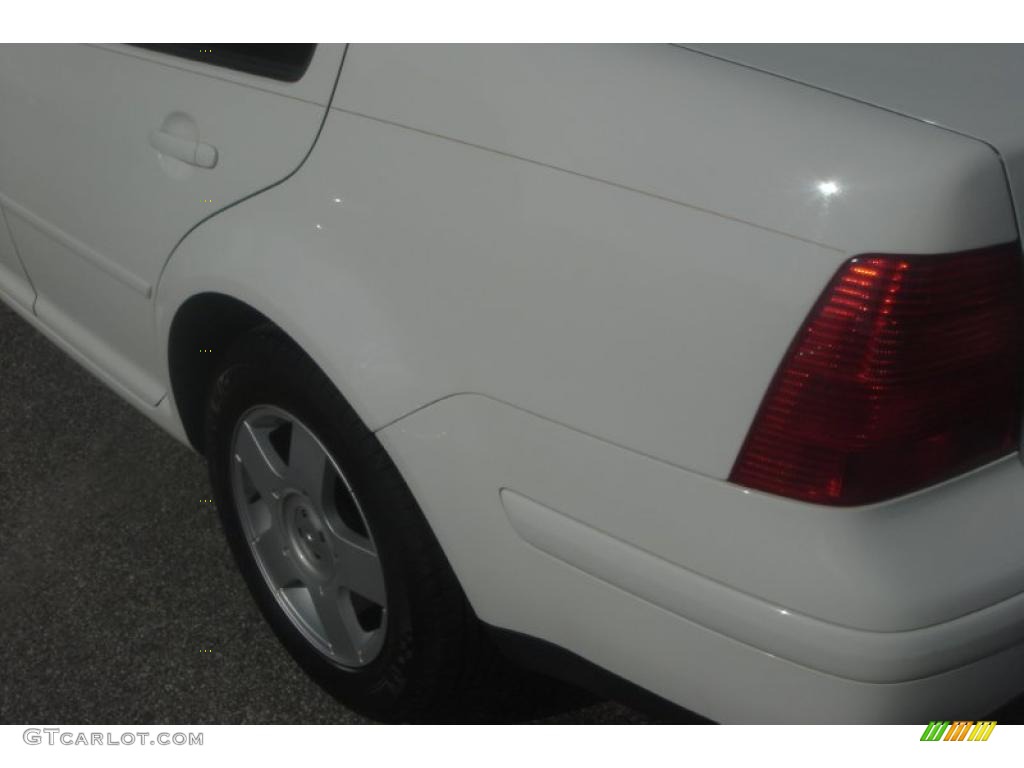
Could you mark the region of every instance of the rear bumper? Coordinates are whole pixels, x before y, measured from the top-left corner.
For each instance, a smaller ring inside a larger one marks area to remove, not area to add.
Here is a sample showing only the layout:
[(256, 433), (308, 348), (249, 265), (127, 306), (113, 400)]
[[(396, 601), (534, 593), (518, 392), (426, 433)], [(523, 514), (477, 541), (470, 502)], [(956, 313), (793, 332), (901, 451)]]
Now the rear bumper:
[(814, 670), (860, 682), (897, 683), (935, 675), (965, 665), (1024, 642), (1024, 593), (952, 620), (913, 630), (886, 632), (862, 630), (818, 620), (756, 598), (668, 562), (578, 522), (505, 488), (500, 495), (510, 522), (522, 539), (544, 552), (634, 596), (723, 635)]
[(633, 453), (484, 397), (464, 394), (433, 404), (379, 433), (424, 508), (477, 612), (487, 622), (549, 641), (690, 710), (726, 722), (915, 722), (942, 717), (981, 717), (1024, 689), (1024, 514), (1024, 468), (1012, 457), (936, 488), (876, 507), (835, 510), (764, 496)]

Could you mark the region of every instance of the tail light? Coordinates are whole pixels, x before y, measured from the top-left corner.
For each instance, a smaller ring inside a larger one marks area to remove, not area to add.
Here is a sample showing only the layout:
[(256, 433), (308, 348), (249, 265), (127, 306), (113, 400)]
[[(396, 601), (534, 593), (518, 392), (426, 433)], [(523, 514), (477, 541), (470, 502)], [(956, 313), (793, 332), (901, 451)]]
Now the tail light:
[(1019, 440), (1024, 352), (1024, 293), (1019, 242), (961, 253), (922, 256), (866, 255), (850, 259), (836, 273), (798, 332), (767, 391), (730, 476), (732, 482), (774, 494), (821, 504), (854, 505), (876, 502), (926, 486), (1015, 451)]

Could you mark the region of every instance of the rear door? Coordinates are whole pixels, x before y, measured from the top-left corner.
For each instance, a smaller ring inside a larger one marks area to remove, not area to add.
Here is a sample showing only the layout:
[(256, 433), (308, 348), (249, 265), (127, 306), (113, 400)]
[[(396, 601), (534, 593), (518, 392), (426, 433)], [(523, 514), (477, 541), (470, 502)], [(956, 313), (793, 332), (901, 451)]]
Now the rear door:
[[(36, 292), (35, 313), (44, 324), (113, 378), (129, 395), (155, 405), (165, 394), (151, 308), (152, 297), (163, 266), (178, 241), (196, 224), (229, 204), (287, 177), (301, 162), (314, 142), (338, 74), (344, 46), (183, 44), (167, 46), (0, 46), (0, 200), (14, 245)], [(0, 244), (0, 265), (12, 273), (18, 265)]]

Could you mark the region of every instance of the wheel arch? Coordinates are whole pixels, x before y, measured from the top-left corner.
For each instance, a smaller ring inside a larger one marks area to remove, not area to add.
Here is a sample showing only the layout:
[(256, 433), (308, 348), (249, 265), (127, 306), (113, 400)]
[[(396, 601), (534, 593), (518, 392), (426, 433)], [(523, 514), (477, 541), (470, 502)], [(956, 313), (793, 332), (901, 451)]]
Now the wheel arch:
[(204, 453), (204, 417), (209, 388), (223, 355), (242, 335), (262, 325), (269, 325), (307, 355), (322, 370), (368, 428), (374, 432), (434, 398), (399, 365), (370, 365), (365, 347), (370, 339), (371, 352), (376, 346), (373, 330), (381, 328), (378, 312), (367, 312), (365, 304), (359, 311), (339, 312), (326, 301), (323, 285), (312, 280), (312, 303), (322, 308), (324, 313), (288, 312), (289, 302), (264, 292), (251, 280), (226, 279), (217, 269), (199, 275), (193, 259), (204, 252), (196, 250), (179, 267), (189, 278), (180, 281), (171, 269), (161, 287), (167, 291), (158, 297), (158, 338), (164, 339), (166, 374), (171, 398), (189, 445), (200, 454)]
[(170, 324), (167, 346), (167, 357), (171, 394), (189, 442), (197, 452), (204, 453), (204, 411), (208, 392), (219, 363), (228, 348), (244, 334), (261, 325), (273, 323), (261, 312), (235, 297), (220, 292), (203, 292), (190, 297), (178, 307)]

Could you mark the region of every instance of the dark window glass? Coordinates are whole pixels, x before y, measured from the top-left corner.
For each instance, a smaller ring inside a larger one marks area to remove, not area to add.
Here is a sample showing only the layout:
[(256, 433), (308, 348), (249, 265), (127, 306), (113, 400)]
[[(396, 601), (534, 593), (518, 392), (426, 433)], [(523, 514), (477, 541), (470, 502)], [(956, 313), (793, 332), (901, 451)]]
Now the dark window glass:
[(207, 62), (211, 64), (283, 81), (293, 82), (299, 80), (307, 69), (315, 48), (314, 44), (232, 44), (196, 43), (192, 44), (139, 44), (140, 47), (194, 60)]

